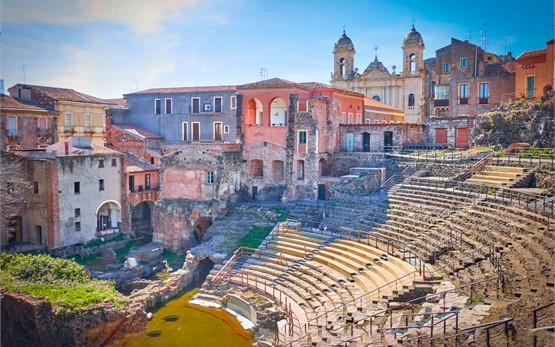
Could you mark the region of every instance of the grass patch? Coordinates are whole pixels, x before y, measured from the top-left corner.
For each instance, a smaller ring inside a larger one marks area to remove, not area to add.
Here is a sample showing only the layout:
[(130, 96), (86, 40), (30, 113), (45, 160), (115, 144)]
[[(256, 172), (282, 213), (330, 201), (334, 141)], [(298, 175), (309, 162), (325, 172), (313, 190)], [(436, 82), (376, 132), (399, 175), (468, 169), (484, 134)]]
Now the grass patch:
[(3, 270), (0, 274), (0, 285), (12, 292), (23, 292), (35, 297), (43, 297), (59, 308), (56, 312), (78, 312), (83, 309), (105, 301), (110, 301), (118, 308), (123, 308), (126, 301), (125, 297), (115, 290), (114, 283), (109, 281), (90, 279), (84, 267), (72, 260), (51, 257), (47, 255), (3, 254), (0, 257), (0, 266)]
[(70, 258), (74, 260), (74, 261), (80, 265), (85, 265), (86, 263), (95, 259), (102, 254), (100, 253), (96, 253), (98, 254), (89, 254), (82, 257), (79, 255), (77, 255)]
[(184, 264), (186, 254), (178, 254), (174, 252), (170, 251), (166, 251), (162, 254), (162, 258), (163, 258), (167, 261), (169, 266), (173, 269), (179, 269), (183, 267), (183, 262)]
[(99, 239), (95, 239), (88, 242), (84, 245), (84, 248), (90, 248), (95, 247), (111, 242), (120, 241), (124, 239), (124, 234), (120, 233), (115, 237), (111, 239), (107, 239), (103, 240)]
[(130, 250), (138, 248), (137, 244), (135, 239), (128, 241), (129, 242), (125, 246), (114, 251), (118, 260), (118, 261), (123, 262), (126, 260), (126, 257)]
[(249, 231), (239, 242), (239, 246), (254, 248), (258, 248), (262, 242), (271, 231), (273, 228), (273, 226), (261, 227), (257, 226), (253, 226)]

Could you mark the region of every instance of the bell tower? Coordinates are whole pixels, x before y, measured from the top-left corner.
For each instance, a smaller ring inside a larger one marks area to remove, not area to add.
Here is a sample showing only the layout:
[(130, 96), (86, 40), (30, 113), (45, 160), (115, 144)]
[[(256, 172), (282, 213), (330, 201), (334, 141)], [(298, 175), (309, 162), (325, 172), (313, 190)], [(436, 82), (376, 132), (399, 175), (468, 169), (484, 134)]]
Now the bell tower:
[(424, 42), (421, 35), (415, 28), (413, 24), (411, 29), (404, 39), (402, 47), (403, 51), (403, 76), (409, 76), (420, 75), (420, 69), (424, 68), (423, 61), (423, 56), (425, 47)]
[(351, 40), (345, 33), (344, 30), (342, 35), (335, 44), (333, 52), (334, 56), (334, 71), (332, 74), (332, 81), (336, 81), (349, 80), (353, 79), (354, 75), (354, 57), (356, 52), (353, 44)]

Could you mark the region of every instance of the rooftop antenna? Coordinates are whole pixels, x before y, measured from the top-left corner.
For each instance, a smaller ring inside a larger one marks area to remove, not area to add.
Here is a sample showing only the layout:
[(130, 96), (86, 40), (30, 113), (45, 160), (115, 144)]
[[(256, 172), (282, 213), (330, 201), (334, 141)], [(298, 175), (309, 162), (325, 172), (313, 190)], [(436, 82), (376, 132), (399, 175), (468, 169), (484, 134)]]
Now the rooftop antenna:
[(26, 83), (26, 70), (27, 72), (26, 67), (24, 63), (20, 68), (19, 66), (19, 70), (21, 70), (23, 75), (23, 81), (25, 85)]
[(134, 93), (135, 92), (139, 91), (138, 90), (138, 84), (137, 79), (132, 80), (129, 84), (130, 88), (129, 88), (131, 92), (131, 87), (134, 83), (135, 87)]
[(468, 35), (468, 39), (469, 43), (472, 43), (472, 32), (473, 31), (469, 30)]
[(488, 23), (486, 21), (483, 25), (484, 29), (480, 30), (480, 32), (482, 36), (481, 40), (482, 42), (483, 48), (486, 52), (487, 50), (487, 27)]
[(268, 77), (268, 70), (265, 68), (259, 68), (259, 71), (261, 80), (266, 80)]

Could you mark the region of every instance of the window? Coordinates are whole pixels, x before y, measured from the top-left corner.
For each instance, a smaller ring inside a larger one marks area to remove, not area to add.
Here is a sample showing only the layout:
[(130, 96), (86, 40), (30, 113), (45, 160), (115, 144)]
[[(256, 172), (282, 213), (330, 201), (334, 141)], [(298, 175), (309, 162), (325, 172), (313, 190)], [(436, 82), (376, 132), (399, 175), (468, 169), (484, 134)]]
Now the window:
[(155, 160), (154, 157), (151, 157), (150, 159), (150, 163), (153, 164), (155, 164)]
[(75, 222), (75, 227), (74, 225), (75, 231), (81, 231), (81, 222)]
[(72, 115), (70, 114), (65, 114), (64, 119), (64, 126), (69, 127), (73, 126), (72, 125)]
[(460, 60), (460, 68), (462, 69), (466, 69), (467, 67), (467, 58), (465, 57), (461, 57)]
[(116, 158), (112, 158), (111, 161), (111, 165), (112, 167), (116, 167), (117, 165), (117, 160)]
[(340, 63), (339, 72), (340, 76), (344, 76), (346, 71), (345, 60), (345, 58), (340, 58)]
[(129, 191), (132, 192), (130, 193), (135, 192), (134, 180), (134, 176), (132, 175), (130, 175), (129, 178)]
[(75, 218), (79, 218), (81, 215), (80, 208), (75, 208), (74, 210), (74, 214)]
[(416, 56), (415, 54), (411, 54), (409, 58), (410, 60), (410, 71), (411, 73), (415, 73), (416, 71)]
[(526, 76), (526, 97), (529, 98), (533, 98), (535, 95), (535, 76)]
[(361, 114), (357, 114), (356, 117), (356, 124), (360, 124), (362, 123), (361, 118)]
[(165, 114), (171, 114), (172, 112), (172, 99), (170, 98), (166, 98), (165, 101)]
[(153, 100), (155, 101), (154, 109), (154, 113), (157, 115), (161, 114), (161, 101), (162, 100), (158, 99)]
[(344, 113), (342, 113), (341, 120), (341, 124), (346, 124), (346, 114)]
[(74, 193), (76, 194), (80, 194), (80, 182), (74, 182)]
[(198, 122), (193, 122), (192, 125), (192, 141), (199, 141), (200, 139), (200, 123)]
[(98, 167), (100, 168), (104, 168), (104, 159), (99, 159), (98, 162)]
[(349, 113), (348, 118), (348, 124), (353, 124), (353, 114), (351, 113)]
[(450, 63), (443, 63), (443, 72), (446, 73), (450, 73)]
[(214, 112), (217, 113), (222, 113), (222, 97), (214, 97)]
[(253, 177), (256, 178), (263, 178), (263, 162), (264, 161), (255, 159), (251, 161), (252, 173)]
[(182, 141), (187, 141), (188, 139), (188, 122), (182, 122)]
[(231, 96), (230, 99), (230, 109), (236, 109), (237, 107), (237, 97), (235, 96)]
[(444, 86), (438, 85), (440, 86), (435, 86), (434, 94), (436, 100), (448, 100), (449, 98), (449, 87), (448, 85)]
[(307, 142), (307, 134), (305, 130), (300, 130), (302, 131), (298, 131), (298, 144), (306, 144)]
[(381, 99), (378, 95), (374, 95), (372, 98), (372, 99), (377, 101), (380, 102), (381, 100)]
[(304, 161), (302, 160), (298, 160), (297, 163), (297, 179), (300, 180), (304, 180), (304, 171), (305, 173)]
[(40, 193), (39, 192), (39, 183), (38, 181), (34, 181), (33, 184), (33, 192), (36, 194)]
[(223, 130), (224, 134), (228, 134), (230, 130), (230, 129), (229, 125), (224, 125), (224, 126)]
[(469, 85), (467, 84), (460, 84), (459, 87), (459, 104), (464, 105), (468, 104), (468, 91)]
[(200, 113), (200, 99), (201, 98), (195, 97), (191, 99), (192, 107), (192, 113)]
[(41, 130), (46, 130), (47, 126), (47, 119), (45, 118), (38, 118), (38, 128)]
[(489, 100), (489, 84), (487, 83), (480, 83), (479, 86), (479, 104), (488, 104)]
[(151, 175), (149, 174), (145, 174), (145, 190), (150, 190), (151, 179)]
[(104, 179), (99, 179), (99, 191), (103, 191), (104, 189)]
[(412, 94), (409, 94), (408, 99), (408, 104), (409, 108), (414, 108), (415, 104), (415, 101), (414, 94), (410, 93)]
[(206, 174), (206, 184), (210, 185), (214, 184), (214, 172), (212, 171), (207, 171)]
[(222, 123), (220, 122), (214, 122), (213, 125), (214, 137), (214, 141), (221, 141), (222, 139)]
[(84, 117), (84, 125), (86, 128), (90, 128), (92, 125), (92, 115), (88, 114), (87, 113)]

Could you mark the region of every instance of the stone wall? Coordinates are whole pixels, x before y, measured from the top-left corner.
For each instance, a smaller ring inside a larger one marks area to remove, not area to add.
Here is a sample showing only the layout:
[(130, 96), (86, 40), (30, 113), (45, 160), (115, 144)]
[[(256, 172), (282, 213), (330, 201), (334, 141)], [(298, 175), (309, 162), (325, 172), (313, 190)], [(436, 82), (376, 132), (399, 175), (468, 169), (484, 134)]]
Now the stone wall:
[(98, 246), (90, 247), (86, 247), (82, 244), (77, 244), (58, 248), (49, 250), (49, 254), (57, 257), (61, 257), (65, 258), (76, 255), (83, 257), (91, 255), (101, 254), (109, 250), (116, 250), (125, 247), (127, 244), (128, 240), (124, 239), (125, 240), (114, 241), (105, 243)]
[(350, 175), (341, 177), (339, 182), (332, 183), (329, 188), (330, 197), (346, 196), (368, 196), (380, 187), (381, 181), (379, 173), (376, 172), (368, 175)]
[(339, 152), (348, 152), (347, 143), (347, 133), (354, 133), (354, 147), (352, 152), (361, 152), (365, 151), (363, 137), (365, 133), (369, 134), (369, 145), (366, 152), (384, 152), (384, 146), (385, 132), (391, 132), (392, 136), (392, 141), (390, 146), (402, 146), (411, 143), (423, 143), (425, 135), (424, 128), (421, 124), (366, 124), (362, 125), (341, 125), (339, 128)]
[(1, 341), (3, 346), (99, 346), (108, 344), (118, 339), (137, 333), (142, 333), (146, 328), (147, 317), (140, 303), (132, 302), (123, 310), (116, 309), (111, 303), (103, 303), (87, 309), (78, 314), (56, 314), (56, 308), (45, 299), (33, 298), (23, 294), (11, 293), (1, 290), (2, 300), (1, 314), (2, 322), (2, 334)]
[[(452, 148), (463, 147), (468, 147), (470, 143), (470, 130), (474, 123), (474, 118), (470, 117), (454, 117), (450, 118), (429, 118), (425, 120), (425, 138), (424, 143), (431, 144), (438, 143), (436, 137), (436, 129), (446, 129), (447, 139), (447, 145)], [(468, 133), (468, 140), (465, 144), (467, 146), (460, 146), (463, 144), (457, 142), (457, 129), (467, 129)]]

